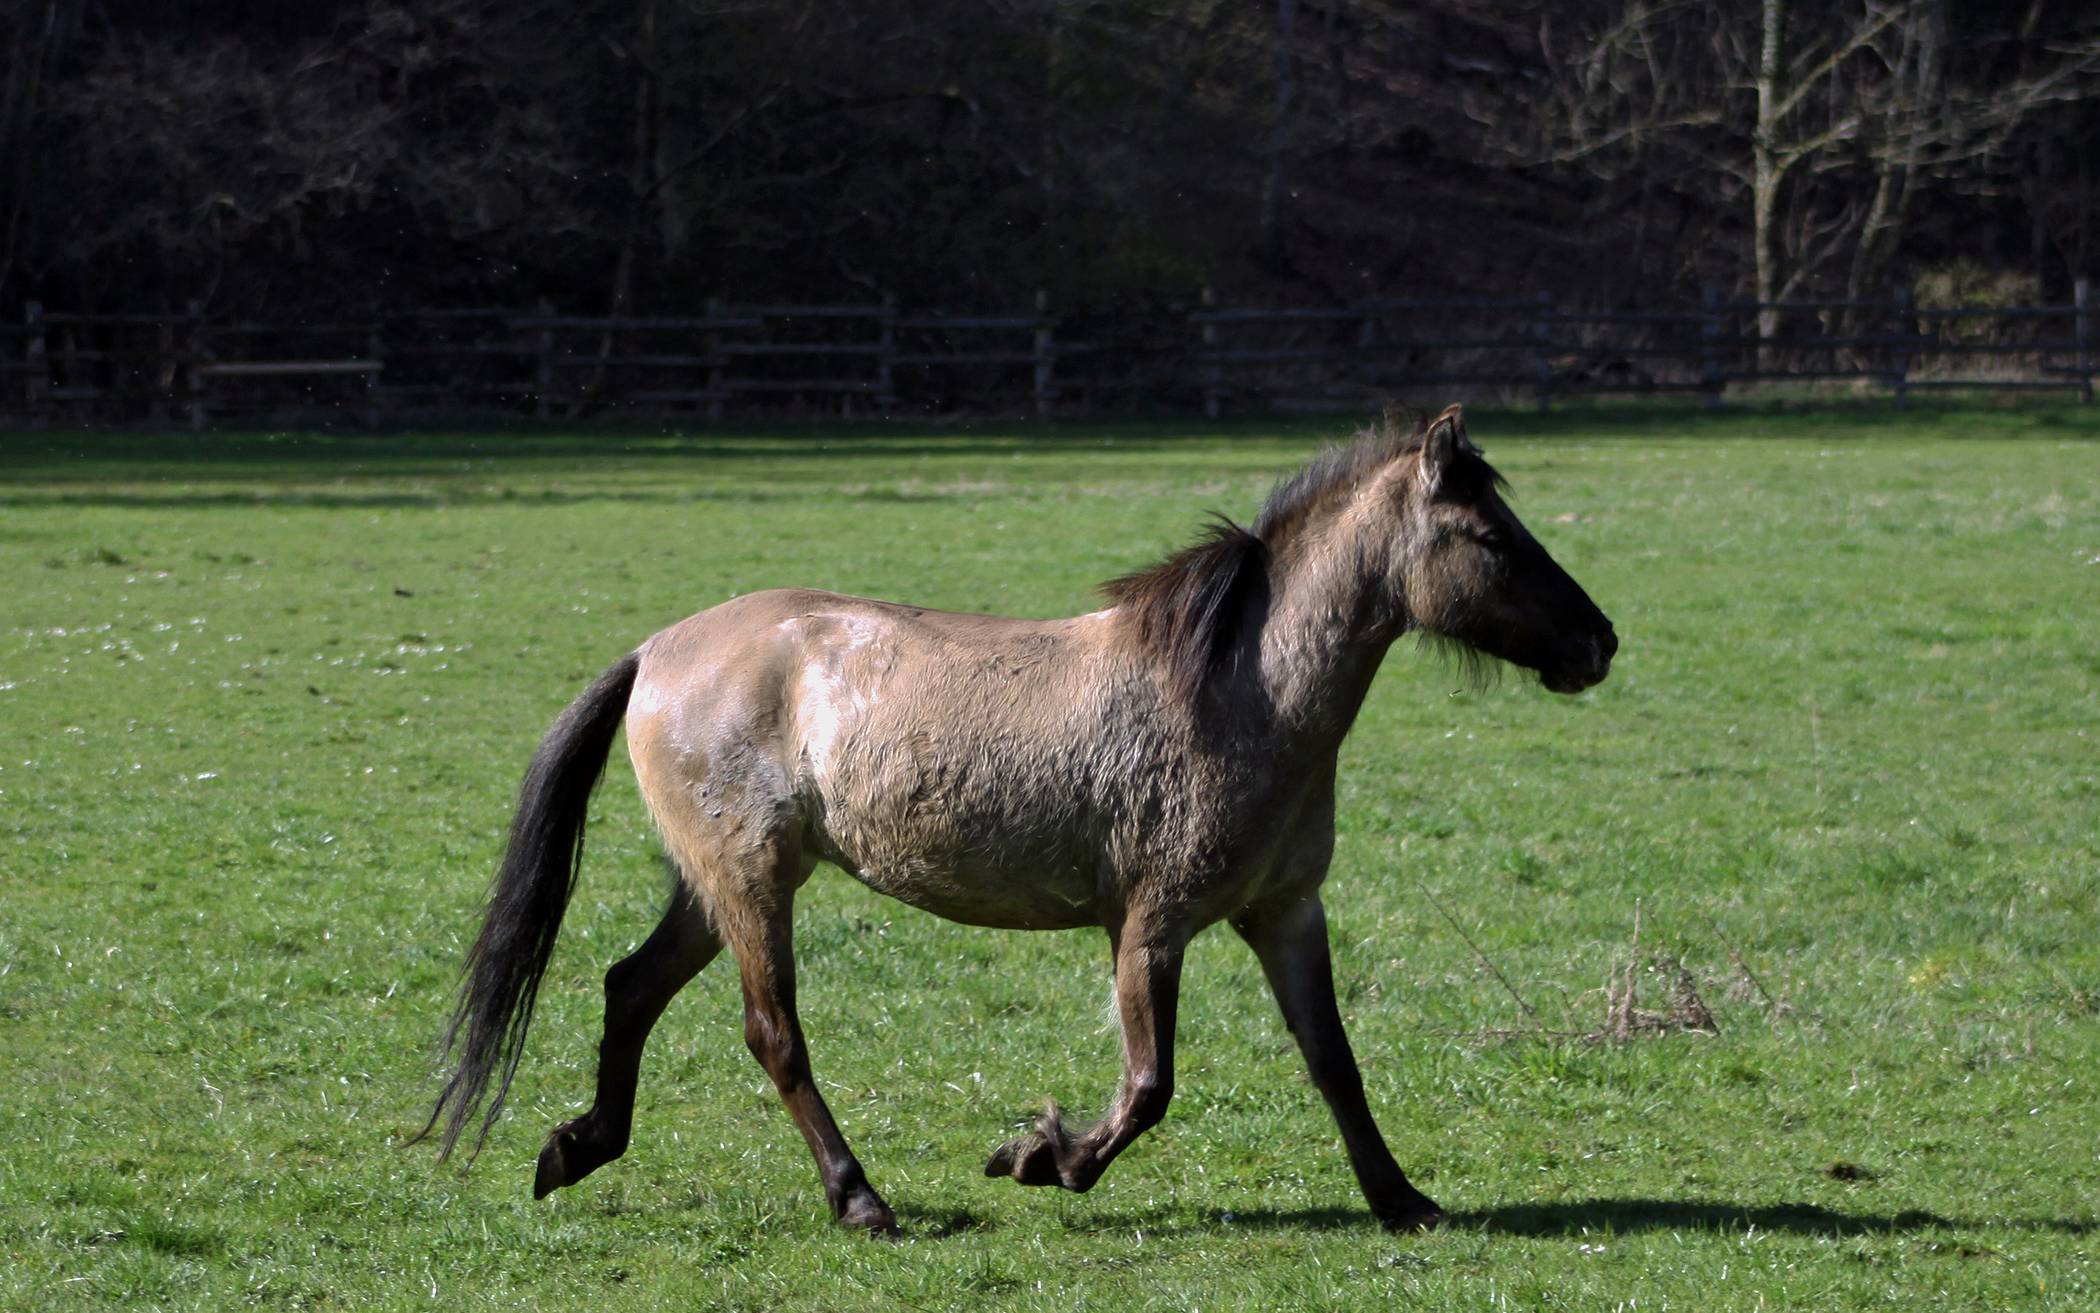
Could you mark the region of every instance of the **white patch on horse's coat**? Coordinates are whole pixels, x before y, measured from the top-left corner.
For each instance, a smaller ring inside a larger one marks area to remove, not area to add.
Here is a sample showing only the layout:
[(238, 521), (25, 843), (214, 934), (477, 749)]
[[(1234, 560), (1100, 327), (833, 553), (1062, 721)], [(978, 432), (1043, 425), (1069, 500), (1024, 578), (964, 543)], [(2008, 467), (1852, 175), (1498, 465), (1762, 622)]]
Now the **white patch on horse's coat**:
[(827, 767), (849, 717), (856, 721), (881, 700), (879, 690), (841, 668), (845, 656), (872, 646), (879, 636), (879, 626), (866, 616), (852, 615), (803, 616), (782, 624), (782, 628), (802, 620), (821, 618), (834, 620), (845, 632), (847, 640), (830, 654), (830, 660), (814, 659), (806, 661), (800, 683), (800, 723), (804, 756), (817, 783), (828, 783)]
[(838, 681), (819, 664), (813, 662), (805, 666), (801, 680), (800, 723), (804, 751), (813, 773), (820, 781), (824, 779), (827, 764), (840, 729), (840, 713), (837, 703)]
[(635, 689), (629, 711), (629, 715), (650, 715), (659, 711), (664, 707), (666, 699), (660, 686), (653, 682), (644, 681)]

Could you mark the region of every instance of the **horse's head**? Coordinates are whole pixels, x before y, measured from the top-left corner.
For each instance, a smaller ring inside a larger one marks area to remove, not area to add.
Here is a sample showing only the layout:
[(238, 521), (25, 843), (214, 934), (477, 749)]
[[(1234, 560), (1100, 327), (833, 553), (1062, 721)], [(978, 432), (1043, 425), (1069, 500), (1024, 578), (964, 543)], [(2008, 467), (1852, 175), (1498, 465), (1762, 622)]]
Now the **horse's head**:
[(1394, 566), (1412, 624), (1420, 631), (1537, 672), (1545, 688), (1559, 693), (1576, 693), (1605, 679), (1618, 644), (1611, 622), (1525, 528), (1499, 495), (1500, 480), (1467, 437), (1461, 407), (1451, 406), (1427, 426), (1418, 454), (1395, 482), (1409, 528)]

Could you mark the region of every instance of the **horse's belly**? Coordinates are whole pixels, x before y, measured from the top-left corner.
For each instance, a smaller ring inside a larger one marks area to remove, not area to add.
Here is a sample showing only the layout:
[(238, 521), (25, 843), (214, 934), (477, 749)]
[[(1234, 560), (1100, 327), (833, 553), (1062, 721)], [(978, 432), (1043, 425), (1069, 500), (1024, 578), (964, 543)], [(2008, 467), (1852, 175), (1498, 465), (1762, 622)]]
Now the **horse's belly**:
[(842, 862), (846, 869), (870, 888), (925, 911), (960, 923), (1010, 929), (1063, 929), (1103, 923), (1092, 882), (1033, 871), (985, 870), (963, 866), (933, 865), (906, 859), (888, 864)]
[(982, 798), (967, 800), (922, 792), (891, 797), (827, 797), (816, 837), (815, 851), (877, 891), (950, 920), (993, 927), (1055, 929), (1103, 923), (1101, 857), (1075, 834), (1044, 826), (1044, 816)]
[(851, 707), (832, 722), (810, 715), (799, 763), (817, 852), (875, 890), (950, 920), (1016, 929), (1058, 929), (1102, 923), (1112, 879), (1100, 834), (1106, 830), (1077, 767), (1088, 755), (1068, 734), (1026, 725), (968, 696), (948, 712), (955, 725), (933, 725), (918, 702), (883, 696)]
[(814, 849), (873, 890), (938, 916), (981, 926), (1048, 931), (1101, 923), (1099, 861), (1068, 834), (1049, 834), (1002, 809), (929, 808), (924, 797), (915, 805), (904, 803), (872, 807), (825, 807)]

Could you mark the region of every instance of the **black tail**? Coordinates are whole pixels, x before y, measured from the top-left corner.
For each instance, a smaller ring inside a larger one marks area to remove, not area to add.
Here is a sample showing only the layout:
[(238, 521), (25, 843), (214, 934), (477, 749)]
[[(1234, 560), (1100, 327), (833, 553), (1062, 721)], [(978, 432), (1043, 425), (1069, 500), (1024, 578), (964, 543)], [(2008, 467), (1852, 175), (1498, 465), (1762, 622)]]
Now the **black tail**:
[(443, 1122), (441, 1158), (450, 1155), (495, 1074), (502, 1076), (481, 1120), (473, 1151), (476, 1155), (501, 1110), (520, 1058), (539, 984), (547, 968), (581, 862), (589, 799), (601, 775), (638, 672), (639, 655), (631, 653), (608, 670), (565, 710), (544, 737), (525, 776), (506, 851), (493, 882), (485, 923), (467, 958), (459, 1000), (442, 1048), (459, 1059), (418, 1141)]

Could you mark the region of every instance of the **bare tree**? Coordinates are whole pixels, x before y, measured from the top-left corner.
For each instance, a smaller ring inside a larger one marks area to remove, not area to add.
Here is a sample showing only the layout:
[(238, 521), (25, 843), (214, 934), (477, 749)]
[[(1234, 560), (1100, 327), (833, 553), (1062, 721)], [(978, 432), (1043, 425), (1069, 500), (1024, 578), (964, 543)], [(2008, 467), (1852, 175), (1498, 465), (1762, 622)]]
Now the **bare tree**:
[(10, 280), (15, 267), (20, 230), (29, 196), (30, 166), (39, 143), (37, 128), (46, 106), (55, 68), (80, 29), (84, 0), (47, 0), (42, 4), (22, 3), (0, 12), (0, 52), (6, 60), (4, 80), (0, 80), (0, 194), (7, 198), (0, 206), (0, 291), (11, 291)]
[(1973, 20), (1956, 43), (1949, 0), (1851, 0), (1808, 6), (1785, 0), (1729, 0), (1716, 6), (1671, 0), (1629, 0), (1574, 25), (1547, 20), (1540, 37), (1552, 74), (1553, 95), (1522, 148), (1537, 162), (1583, 166), (1611, 176), (1638, 165), (1678, 170), (1684, 187), (1738, 198), (1747, 211), (1750, 287), (1761, 304), (1760, 336), (1776, 336), (1781, 312), (1770, 306), (1816, 286), (1839, 287), (1856, 299), (1886, 278), (1922, 191), (2005, 152), (2018, 130), (2048, 106), (2086, 100), (2100, 93), (2100, 30), (2070, 19), (2045, 42), (2033, 30), (2047, 0), (2037, 0), (2011, 28)]
[(1787, 26), (1793, 7), (1785, 0), (1760, 0), (1757, 59), (1754, 78), (1756, 111), (1749, 142), (1754, 291), (1760, 304), (1759, 336), (1768, 340), (1778, 333), (1780, 312), (1773, 303), (1794, 292), (1818, 263), (1801, 251), (1784, 283), (1781, 272), (1783, 256), (1777, 222), (1782, 191), (1794, 171), (1837, 144), (1857, 137), (1867, 114), (1848, 65), (1900, 17), (1900, 7), (1869, 1), (1818, 40), (1803, 41), (1804, 55), (1789, 59)]
[(1011, 306), (1046, 288), (1062, 306), (1167, 305), (1207, 282), (1239, 295), (1323, 299), (1532, 286), (1587, 300), (1729, 279), (1767, 300), (1840, 292), (1868, 301), (1914, 258), (2045, 259), (2091, 272), (2100, 8), (2062, 0), (1344, 0), (341, 0), (297, 6), (122, 0), (16, 0), (0, 5), (0, 284), (6, 294), (146, 307), (206, 296), (242, 310), (547, 300), (620, 312), (694, 304), (707, 296), (768, 301), (889, 293), (923, 301)]
[(1290, 190), (1290, 166), (1293, 156), (1293, 122), (1297, 91), (1294, 52), (1296, 41), (1297, 0), (1277, 0), (1275, 11), (1275, 102), (1269, 142), (1269, 158), (1263, 192), (1261, 218), (1266, 260), (1272, 267), (1281, 266), (1283, 251), (1282, 225)]
[(2072, 279), (2100, 275), (2100, 100), (2056, 107), (2036, 119), (2018, 150), (2015, 179), (2030, 220), (2030, 259), (2039, 271), (2052, 256)]

